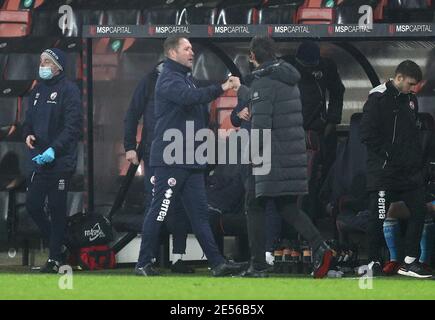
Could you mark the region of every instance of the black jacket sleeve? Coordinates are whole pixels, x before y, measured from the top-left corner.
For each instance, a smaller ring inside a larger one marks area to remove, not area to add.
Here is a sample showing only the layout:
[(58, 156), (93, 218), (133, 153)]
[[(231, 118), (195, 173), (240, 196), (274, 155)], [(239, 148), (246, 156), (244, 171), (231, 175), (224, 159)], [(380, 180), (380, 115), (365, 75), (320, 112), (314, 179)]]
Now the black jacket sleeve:
[(246, 107), (246, 102), (242, 101), (238, 101), (237, 105), (234, 108), (231, 113), (230, 118), (231, 122), (234, 127), (239, 127), (243, 124), (242, 123), (243, 120), (239, 118), (237, 114)]
[(378, 100), (375, 95), (370, 95), (368, 99), (363, 108), (363, 114), (360, 126), (360, 130), (361, 142), (365, 144), (367, 148), (379, 155), (380, 157), (384, 158), (388, 157), (388, 147), (385, 145), (383, 136), (380, 129), (382, 125), (379, 111), (379, 107)]
[[(137, 129), (139, 121), (144, 114), (147, 102), (148, 77), (146, 77), (140, 81), (135, 90), (131, 101), (128, 109), (125, 115), (124, 122), (124, 148), (126, 152), (132, 150), (136, 150), (137, 140), (136, 142)], [(146, 134), (146, 130), (142, 130), (142, 134)], [(145, 141), (146, 137), (141, 137), (142, 140)]]
[(329, 59), (325, 59), (327, 74), (327, 89), (329, 93), (329, 99), (327, 115), (327, 122), (330, 123), (339, 124), (341, 121), (343, 105), (343, 100), (345, 88), (342, 82), (336, 66), (335, 62)]
[(77, 86), (73, 83), (69, 83), (67, 89), (65, 90), (63, 103), (64, 105), (64, 125), (63, 129), (54, 141), (52, 142), (51, 147), (53, 147), (56, 153), (56, 156), (60, 154), (61, 155), (68, 146), (73, 143), (76, 143), (80, 138), (83, 126), (83, 112), (80, 97), (80, 92)]

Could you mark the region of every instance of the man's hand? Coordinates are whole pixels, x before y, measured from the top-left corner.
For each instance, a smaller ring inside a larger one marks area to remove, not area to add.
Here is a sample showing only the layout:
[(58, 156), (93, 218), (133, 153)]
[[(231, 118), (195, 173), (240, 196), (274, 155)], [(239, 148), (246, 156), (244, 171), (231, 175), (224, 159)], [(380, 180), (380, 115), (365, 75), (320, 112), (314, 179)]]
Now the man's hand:
[(35, 140), (36, 142), (36, 137), (33, 135), (28, 135), (26, 138), (26, 144), (30, 149), (34, 149), (35, 148), (34, 146)]
[(232, 76), (229, 79), (229, 80), (232, 85), (232, 89), (236, 91), (238, 91), (238, 89), (239, 89), (241, 85), (240, 80), (238, 77)]
[(134, 150), (130, 150), (126, 152), (126, 160), (135, 165), (139, 165), (139, 162), (136, 151)]
[(243, 108), (238, 114), (237, 112), (237, 116), (241, 119), (246, 121), (250, 121), (250, 114), (248, 108), (249, 107), (247, 107)]
[(234, 76), (230, 76), (227, 80), (226, 82), (221, 85), (222, 89), (225, 91), (232, 89), (236, 91), (239, 89), (240, 85), (240, 80), (239, 78)]

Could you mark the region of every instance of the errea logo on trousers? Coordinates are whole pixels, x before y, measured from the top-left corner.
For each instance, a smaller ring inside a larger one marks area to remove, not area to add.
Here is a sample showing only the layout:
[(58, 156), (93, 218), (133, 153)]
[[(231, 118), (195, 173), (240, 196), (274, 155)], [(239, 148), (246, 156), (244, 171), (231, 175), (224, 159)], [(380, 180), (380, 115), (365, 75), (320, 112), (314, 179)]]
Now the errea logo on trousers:
[(171, 201), (170, 198), (171, 198), (173, 194), (173, 190), (170, 188), (168, 189), (167, 189), (164, 196), (166, 196), (165, 197), (162, 202), (161, 205), (158, 217), (157, 216), (157, 221), (159, 221), (163, 222), (167, 213), (168, 212)]
[(385, 200), (386, 192), (384, 191), (379, 191), (378, 196), (379, 196), (378, 201), (378, 218), (383, 220), (384, 219), (386, 218), (386, 198)]

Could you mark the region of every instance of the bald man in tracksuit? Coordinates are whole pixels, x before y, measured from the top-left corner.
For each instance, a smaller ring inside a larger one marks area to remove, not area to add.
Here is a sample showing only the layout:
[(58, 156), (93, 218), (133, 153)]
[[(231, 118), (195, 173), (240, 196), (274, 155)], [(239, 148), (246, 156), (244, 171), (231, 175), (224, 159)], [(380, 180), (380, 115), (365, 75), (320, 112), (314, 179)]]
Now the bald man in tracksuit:
[[(161, 226), (175, 197), (180, 198), (191, 223), (192, 229), (207, 258), (214, 276), (224, 276), (240, 272), (241, 266), (228, 261), (220, 254), (210, 227), (204, 177), (205, 164), (200, 164), (194, 159), (196, 146), (199, 142), (190, 141), (194, 137), (186, 137), (187, 120), (193, 123), (195, 132), (206, 127), (207, 111), (207, 104), (217, 98), (225, 91), (231, 89), (237, 89), (240, 85), (239, 79), (231, 76), (223, 85), (212, 85), (198, 89), (191, 74), (193, 63), (193, 55), (192, 47), (188, 39), (183, 37), (169, 37), (164, 44), (164, 51), (167, 58), (164, 63), (162, 72), (157, 81), (155, 91), (155, 116), (156, 122), (150, 157), (150, 166), (155, 169), (155, 187), (154, 196), (148, 213), (145, 218), (143, 227), (141, 247), (135, 274), (142, 276), (154, 276), (159, 274), (152, 264)], [(164, 136), (171, 130), (176, 129), (182, 135), (183, 143), (181, 155), (176, 152), (175, 156), (181, 156), (180, 162), (172, 163), (167, 158), (168, 145), (172, 143)]]
[[(39, 74), (41, 79), (30, 94), (29, 103), (23, 127), (23, 133), (32, 163), (32, 171), (28, 183), (26, 206), (28, 212), (39, 228), (44, 239), (49, 242), (49, 257), (46, 264), (39, 270), (43, 273), (57, 273), (62, 262), (62, 248), (66, 229), (67, 209), (67, 194), (71, 177), (77, 166), (78, 144), (81, 134), (83, 119), (80, 92), (77, 85), (65, 78), (64, 70), (66, 58), (64, 52), (56, 48), (44, 50), (41, 56)], [(46, 197), (48, 201), (48, 208), (50, 219), (44, 209)]]

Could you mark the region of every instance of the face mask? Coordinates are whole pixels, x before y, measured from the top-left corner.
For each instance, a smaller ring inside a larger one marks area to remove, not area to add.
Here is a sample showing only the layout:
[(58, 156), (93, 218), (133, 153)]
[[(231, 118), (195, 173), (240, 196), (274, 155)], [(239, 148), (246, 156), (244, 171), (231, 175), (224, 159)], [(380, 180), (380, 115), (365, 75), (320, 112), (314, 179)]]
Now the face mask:
[(47, 80), (53, 78), (53, 74), (51, 68), (49, 67), (40, 67), (39, 70), (39, 75), (42, 79)]

